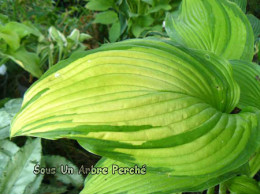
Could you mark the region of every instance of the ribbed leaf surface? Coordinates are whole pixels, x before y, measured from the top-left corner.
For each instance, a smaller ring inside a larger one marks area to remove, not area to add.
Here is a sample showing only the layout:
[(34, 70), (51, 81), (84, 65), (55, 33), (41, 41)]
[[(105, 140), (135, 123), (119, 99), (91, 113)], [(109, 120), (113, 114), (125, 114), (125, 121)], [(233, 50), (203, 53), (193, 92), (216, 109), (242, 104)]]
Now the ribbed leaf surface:
[(252, 26), (255, 38), (255, 40), (257, 39), (260, 34), (260, 20), (258, 18), (251, 14), (249, 14), (247, 15), (249, 22), (250, 20), (251, 26)]
[(70, 60), (58, 65), (52, 69), (26, 93), (22, 109), (13, 122), (12, 126), (11, 135), (16, 136), (20, 135), (37, 136), (51, 139), (66, 138), (77, 139), (82, 146), (91, 152), (131, 164), (146, 164), (152, 170), (178, 176), (193, 176), (204, 175), (212, 177), (222, 175), (243, 165), (255, 151), (258, 137), (257, 116), (250, 110), (244, 110), (238, 114), (229, 114), (237, 105), (239, 98), (239, 88), (233, 78), (231, 64), (208, 52), (191, 51), (164, 42), (152, 40), (132, 40), (106, 46), (74, 61)]
[(230, 2), (234, 2), (235, 3), (240, 7), (243, 12), (246, 12), (247, 2), (247, 0), (229, 0)]
[(119, 175), (118, 173), (112, 174), (112, 166), (116, 165), (120, 167), (129, 167), (129, 166), (120, 162), (114, 160), (108, 159), (103, 158), (97, 163), (95, 167), (108, 167), (108, 174), (106, 175), (98, 174), (100, 175), (93, 175), (89, 174), (85, 181), (85, 186), (81, 193), (82, 194), (155, 194), (159, 193), (161, 194), (185, 192), (189, 192), (202, 191), (217, 184), (222, 181), (224, 181), (238, 173), (238, 170), (232, 172), (221, 176), (216, 178), (204, 177), (170, 177), (166, 175), (162, 175), (148, 172), (144, 175), (133, 175), (129, 174)]
[(240, 61), (236, 60), (231, 62), (234, 72), (234, 77), (237, 82), (240, 86), (241, 92), (239, 103), (239, 107), (244, 108), (242, 107), (250, 106), (254, 107), (260, 110), (260, 66), (254, 63), (247, 62), (245, 61)]
[[(260, 66), (256, 64), (243, 61), (240, 61), (236, 60), (231, 62), (234, 72), (234, 77), (240, 86), (241, 93), (240, 98), (239, 105), (238, 105), (242, 110), (246, 107), (250, 106), (257, 110), (260, 110)], [(258, 149), (255, 154), (251, 157), (249, 162), (250, 166), (250, 177), (254, 177), (256, 173), (260, 170), (260, 149)], [(260, 117), (258, 117), (258, 123), (260, 123)]]
[(230, 193), (235, 194), (259, 194), (260, 192), (260, 187), (256, 180), (253, 179), (249, 177), (242, 175), (243, 176), (235, 177), (227, 182), (225, 184), (230, 192)]
[(224, 0), (212, 0), (208, 1), (200, 0), (183, 0), (181, 5), (178, 11), (168, 15), (166, 19), (166, 31), (173, 41), (186, 46), (186, 47), (211, 51), (227, 59), (241, 59), (251, 61), (253, 57), (254, 47), (254, 39), (252, 27), (246, 16), (240, 8), (234, 3)]
[(250, 177), (254, 177), (260, 169), (260, 149), (258, 149), (258, 150), (250, 160), (249, 162), (250, 168)]

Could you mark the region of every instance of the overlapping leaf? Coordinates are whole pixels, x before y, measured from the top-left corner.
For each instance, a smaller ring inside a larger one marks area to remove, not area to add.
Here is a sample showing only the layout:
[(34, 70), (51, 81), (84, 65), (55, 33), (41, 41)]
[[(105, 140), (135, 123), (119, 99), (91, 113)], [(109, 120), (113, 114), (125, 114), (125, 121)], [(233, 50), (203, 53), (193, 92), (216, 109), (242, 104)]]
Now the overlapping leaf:
[(258, 150), (250, 160), (249, 162), (250, 168), (251, 173), (250, 171), (250, 177), (254, 177), (260, 169), (260, 149), (258, 149)]
[(252, 26), (255, 38), (257, 38), (260, 34), (260, 20), (258, 18), (251, 14), (249, 14), (247, 15), (249, 22), (250, 20), (251, 26)]
[(255, 107), (256, 108), (260, 110), (260, 66), (256, 64), (250, 62), (235, 60), (236, 61), (231, 61), (232, 67), (234, 71), (234, 77), (237, 82), (240, 86), (241, 92), (239, 103), (239, 107), (243, 108), (249, 106)]
[(256, 150), (258, 137), (257, 116), (249, 109), (244, 109), (241, 113), (233, 115), (229, 114), (237, 105), (239, 98), (239, 88), (233, 78), (231, 65), (226, 61), (208, 52), (187, 50), (164, 42), (152, 40), (133, 40), (120, 43), (109, 45), (93, 51), (77, 60), (71, 59), (55, 66), (48, 72), (26, 93), (22, 109), (13, 122), (11, 136), (21, 135), (36, 136), (52, 139), (57, 139), (63, 137), (77, 139), (82, 146), (91, 152), (131, 164), (146, 164), (151, 170), (176, 176), (206, 176), (211, 178), (223, 175), (243, 165)]
[[(234, 72), (234, 77), (240, 86), (241, 92), (239, 104), (238, 106), (242, 109), (249, 106), (252, 107), (257, 110), (260, 110), (260, 66), (256, 64), (243, 61), (240, 61), (236, 60), (231, 62)], [(253, 177), (260, 169), (260, 149), (258, 149), (252, 157), (249, 162), (250, 166), (250, 171), (251, 169), (250, 176)], [(258, 121), (260, 124), (260, 117), (258, 117)]]
[(236, 177), (230, 180), (223, 185), (226, 185), (228, 190), (233, 194), (259, 194), (260, 192), (260, 187), (257, 182), (253, 179), (249, 177), (243, 175), (243, 176)]
[(235, 3), (241, 8), (243, 12), (246, 12), (247, 2), (247, 0), (229, 0), (230, 2), (234, 2)]
[(121, 168), (130, 166), (114, 160), (108, 159), (103, 158), (97, 163), (95, 167), (108, 167), (108, 174), (106, 175), (98, 174), (100, 175), (91, 175), (90, 173), (86, 179), (84, 189), (80, 192), (83, 194), (152, 194), (161, 193), (159, 194), (172, 193), (187, 192), (202, 191), (208, 188), (217, 184), (222, 181), (231, 177), (242, 171), (243, 169), (236, 170), (230, 173), (220, 176), (216, 178), (202, 177), (170, 177), (166, 175), (155, 174), (148, 171), (145, 175), (135, 175), (127, 174), (121, 175), (117, 173), (112, 174), (112, 166), (115, 165), (119, 166)]
[(186, 47), (211, 51), (227, 59), (241, 59), (251, 61), (253, 57), (254, 49), (254, 39), (252, 27), (246, 16), (237, 5), (226, 0), (212, 0), (208, 1), (200, 0), (183, 0), (180, 9), (176, 12), (166, 17), (166, 31), (173, 41), (186, 46)]

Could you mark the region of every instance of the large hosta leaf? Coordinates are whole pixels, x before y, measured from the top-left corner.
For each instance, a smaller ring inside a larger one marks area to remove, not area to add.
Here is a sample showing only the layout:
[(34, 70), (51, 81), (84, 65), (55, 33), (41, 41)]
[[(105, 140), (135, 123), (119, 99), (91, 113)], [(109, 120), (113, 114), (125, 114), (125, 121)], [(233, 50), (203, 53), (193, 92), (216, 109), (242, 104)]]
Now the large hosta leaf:
[(208, 188), (217, 184), (222, 181), (231, 177), (238, 173), (241, 169), (232, 172), (215, 178), (203, 177), (169, 177), (171, 176), (157, 174), (147, 171), (145, 175), (137, 175), (125, 174), (121, 175), (117, 172), (114, 174), (112, 174), (112, 166), (115, 165), (119, 167), (130, 167), (123, 163), (114, 160), (108, 159), (103, 158), (97, 163), (95, 167), (108, 167), (108, 174), (105, 175), (101, 174), (97, 175), (93, 175), (89, 174), (85, 181), (85, 186), (81, 193), (84, 194), (148, 194), (153, 194), (158, 193), (162, 194), (169, 193), (189, 192), (202, 191)]
[(166, 31), (173, 41), (191, 48), (200, 49), (214, 52), (214, 53), (227, 59), (241, 59), (251, 61), (253, 57), (254, 49), (254, 37), (252, 28), (246, 16), (239, 7), (235, 4), (226, 0), (212, 0), (208, 1), (200, 0), (183, 0), (181, 6), (178, 11), (168, 15), (166, 19)]
[(209, 52), (187, 50), (164, 42), (152, 40), (131, 40), (120, 43), (109, 45), (93, 51), (77, 60), (71, 59), (55, 66), (48, 72), (26, 93), (23, 104), (22, 109), (13, 122), (11, 132), (12, 136), (26, 135), (31, 136), (37, 136), (51, 139), (66, 138), (77, 139), (82, 146), (91, 152), (118, 160), (130, 164), (146, 164), (152, 170), (177, 176), (196, 176), (200, 175), (211, 177), (222, 175), (239, 167), (246, 162), (256, 149), (259, 130), (257, 126), (257, 117), (251, 109), (244, 109), (240, 114), (229, 114), (237, 105), (239, 98), (239, 88), (233, 78), (231, 64)]

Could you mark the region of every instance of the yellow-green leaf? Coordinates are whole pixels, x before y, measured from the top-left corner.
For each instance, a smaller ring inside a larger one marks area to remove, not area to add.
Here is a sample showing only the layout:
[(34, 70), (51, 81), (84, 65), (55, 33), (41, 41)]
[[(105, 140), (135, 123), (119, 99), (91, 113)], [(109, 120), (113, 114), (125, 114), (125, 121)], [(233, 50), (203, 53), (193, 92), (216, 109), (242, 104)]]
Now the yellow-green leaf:
[(240, 61), (236, 60), (231, 62), (234, 72), (234, 77), (237, 82), (240, 86), (241, 92), (239, 103), (239, 107), (243, 108), (249, 106), (255, 107), (256, 108), (260, 110), (260, 66), (257, 64), (244, 61)]
[(246, 12), (247, 2), (247, 0), (229, 0), (230, 2), (234, 2), (235, 3), (240, 7), (243, 12)]
[(233, 77), (232, 67), (229, 62), (209, 52), (203, 51), (193, 51), (176, 46), (170, 42), (166, 42), (155, 40), (130, 40), (119, 43), (108, 45), (79, 56), (60, 63), (50, 70), (36, 83), (26, 93), (21, 111), (12, 122), (11, 136), (27, 135), (52, 139), (65, 138), (76, 139), (86, 149), (96, 154), (130, 164), (146, 164), (154, 171), (176, 176), (200, 176), (215, 177), (226, 174), (246, 163), (258, 146), (259, 130), (257, 119), (259, 113), (254, 110), (245, 108), (239, 114), (229, 114), (238, 105), (240, 90)]
[(124, 167), (132, 171), (132, 172), (139, 173), (142, 167), (138, 167), (138, 169), (133, 166), (128, 165), (114, 160), (102, 158), (96, 165), (96, 167), (108, 168), (108, 174), (95, 174), (93, 176), (90, 172), (86, 179), (84, 188), (81, 192), (81, 194), (159, 194), (179, 193), (184, 192), (201, 192), (206, 189), (215, 185), (232, 177), (243, 170), (240, 169), (232, 172), (215, 178), (205, 177), (173, 177), (156, 173), (149, 171), (149, 167), (147, 167), (146, 174), (143, 175), (139, 174), (120, 174)]
[(190, 48), (206, 50), (214, 53), (227, 59), (240, 59), (250, 61), (253, 59), (254, 51), (254, 37), (252, 28), (246, 16), (239, 7), (235, 4), (226, 0), (212, 0), (208, 1), (200, 0), (183, 0), (179, 10), (167, 16), (166, 21), (166, 30), (171, 39), (176, 42)]
[(235, 194), (259, 194), (260, 192), (260, 187), (257, 182), (257, 181), (249, 177), (242, 175), (243, 176), (235, 177), (232, 179), (231, 179), (224, 184), (230, 192), (230, 193)]

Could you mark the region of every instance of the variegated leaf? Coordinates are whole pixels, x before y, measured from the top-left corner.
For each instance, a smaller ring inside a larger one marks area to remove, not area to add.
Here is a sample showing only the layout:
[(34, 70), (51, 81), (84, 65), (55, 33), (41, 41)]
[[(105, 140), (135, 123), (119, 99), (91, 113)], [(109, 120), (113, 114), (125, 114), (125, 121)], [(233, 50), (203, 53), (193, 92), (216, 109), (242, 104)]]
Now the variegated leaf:
[(183, 0), (179, 10), (167, 16), (166, 21), (166, 30), (171, 39), (179, 44), (185, 45), (186, 47), (211, 51), (227, 59), (241, 59), (249, 61), (253, 60), (254, 48), (254, 37), (252, 28), (246, 16), (236, 4), (225, 0), (212, 0), (208, 1), (202, 0)]
[(69, 138), (78, 140), (81, 145), (91, 152), (118, 160), (130, 164), (146, 164), (151, 170), (176, 176), (198, 176), (217, 177), (238, 168), (246, 162), (256, 149), (259, 136), (259, 129), (257, 121), (258, 112), (253, 109), (243, 109), (239, 114), (228, 114), (238, 105), (239, 95), (239, 88), (233, 77), (232, 67), (228, 61), (222, 59), (211, 53), (202, 51), (191, 51), (167, 42), (152, 40), (130, 40), (120, 43), (112, 44), (65, 61), (51, 69), (36, 83), (29, 90), (25, 96), (22, 109), (13, 122), (11, 132), (12, 136), (26, 135), (52, 139)]
[(137, 174), (119, 174), (118, 171), (113, 170), (113, 166), (121, 168), (132, 168), (128, 165), (114, 160), (103, 158), (97, 163), (95, 167), (108, 167), (108, 174), (91, 175), (90, 173), (85, 180), (85, 186), (81, 193), (82, 194), (164, 194), (173, 193), (202, 191), (232, 177), (243, 170), (243, 166), (239, 169), (218, 177), (213, 178), (209, 177), (175, 177), (153, 173), (148, 170), (145, 175)]

